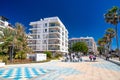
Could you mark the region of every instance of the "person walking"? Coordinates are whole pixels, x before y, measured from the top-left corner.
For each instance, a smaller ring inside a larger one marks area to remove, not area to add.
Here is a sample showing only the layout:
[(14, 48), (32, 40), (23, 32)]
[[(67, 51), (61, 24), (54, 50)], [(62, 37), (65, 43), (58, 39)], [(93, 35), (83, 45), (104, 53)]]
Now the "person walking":
[(90, 61), (92, 61), (93, 55), (91, 53), (89, 56)]
[(78, 62), (81, 61), (82, 63), (82, 56), (80, 52), (78, 54)]
[(93, 61), (97, 60), (96, 59), (96, 55), (93, 55)]

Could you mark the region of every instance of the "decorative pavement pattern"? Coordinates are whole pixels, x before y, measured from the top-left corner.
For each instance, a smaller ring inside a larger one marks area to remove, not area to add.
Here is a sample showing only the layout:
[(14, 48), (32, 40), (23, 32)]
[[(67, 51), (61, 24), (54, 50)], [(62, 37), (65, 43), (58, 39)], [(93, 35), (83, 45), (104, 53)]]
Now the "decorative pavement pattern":
[(53, 65), (57, 62), (48, 62), (48, 63), (41, 66), (40, 65), (40, 69), (39, 66), (25, 67), (14, 67), (4, 68), (0, 68), (0, 80), (57, 80), (55, 79), (60, 80), (65, 80), (62, 78), (58, 78), (59, 76), (63, 74), (67, 76), (68, 75), (75, 74), (79, 74), (80, 72), (76, 70), (71, 68), (67, 68), (55, 66), (51, 66)]
[(39, 76), (42, 75), (46, 74), (52, 71), (40, 68), (36, 68), (24, 67), (14, 67), (12, 68), (4, 68), (0, 69), (0, 77), (7, 79), (20, 80), (24, 80), (29, 79), (35, 77), (39, 75)]
[(120, 66), (118, 66), (118, 65), (111, 62), (106, 61), (104, 60), (100, 60), (103, 62), (100, 63), (92, 64), (92, 66), (105, 69), (111, 70), (115, 71), (120, 72)]
[(104, 60), (99, 58), (98, 57), (96, 62), (90, 62), (88, 57), (83, 57), (83, 61), (81, 62), (68, 62), (54, 61), (43, 63), (39, 63), (25, 64), (9, 65), (5, 66), (7, 67), (0, 68), (0, 80), (120, 80), (120, 66), (119, 66), (115, 64)]

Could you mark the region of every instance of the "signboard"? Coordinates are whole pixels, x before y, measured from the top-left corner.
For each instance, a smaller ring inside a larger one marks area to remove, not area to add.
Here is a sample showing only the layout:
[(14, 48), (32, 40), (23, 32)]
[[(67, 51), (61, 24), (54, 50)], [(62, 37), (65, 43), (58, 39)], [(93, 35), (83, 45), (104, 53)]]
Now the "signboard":
[(36, 53), (35, 56), (36, 61), (43, 61), (47, 59), (47, 58), (46, 54), (40, 53)]

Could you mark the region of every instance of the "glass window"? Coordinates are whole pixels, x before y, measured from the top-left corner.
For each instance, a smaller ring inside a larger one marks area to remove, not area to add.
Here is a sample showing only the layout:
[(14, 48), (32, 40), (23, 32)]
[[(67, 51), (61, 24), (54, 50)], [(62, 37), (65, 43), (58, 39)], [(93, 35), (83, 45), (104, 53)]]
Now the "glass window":
[(55, 26), (57, 24), (53, 23), (48, 24), (51, 26)]
[(47, 23), (45, 23), (45, 27), (47, 27)]
[(40, 35), (38, 35), (38, 38), (40, 38)]
[(43, 40), (43, 44), (46, 44), (47, 43), (46, 40)]
[(89, 41), (89, 39), (86, 39), (86, 41)]
[(4, 23), (2, 22), (0, 22), (0, 25), (3, 26), (4, 26)]
[(45, 32), (47, 32), (47, 29), (45, 29)]

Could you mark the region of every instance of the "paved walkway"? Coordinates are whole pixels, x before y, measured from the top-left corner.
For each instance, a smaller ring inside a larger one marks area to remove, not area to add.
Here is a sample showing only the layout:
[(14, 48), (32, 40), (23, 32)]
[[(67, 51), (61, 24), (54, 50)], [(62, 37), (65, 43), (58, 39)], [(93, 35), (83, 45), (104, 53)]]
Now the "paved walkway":
[(1, 68), (0, 69), (0, 80), (120, 80), (120, 66), (119, 66), (115, 64), (104, 60), (99, 58), (98, 57), (96, 62), (90, 62), (88, 57), (83, 57), (83, 62), (68, 62), (54, 61), (43, 63), (26, 64), (10, 65), (5, 66), (7, 67)]

